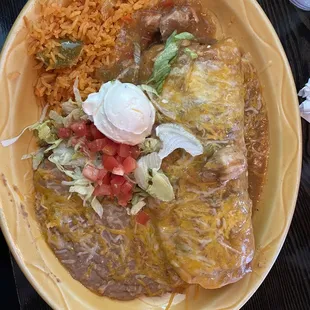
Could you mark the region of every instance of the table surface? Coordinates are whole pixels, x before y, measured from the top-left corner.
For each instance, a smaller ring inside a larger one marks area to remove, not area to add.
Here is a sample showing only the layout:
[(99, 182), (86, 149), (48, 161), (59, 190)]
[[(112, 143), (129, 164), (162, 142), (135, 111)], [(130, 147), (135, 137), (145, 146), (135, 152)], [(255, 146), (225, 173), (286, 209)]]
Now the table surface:
[[(310, 185), (310, 125), (302, 120), (303, 140), (303, 165), (300, 190), (295, 213), (288, 236), (281, 252), (273, 268), (260, 288), (243, 309), (248, 310), (252, 309), (277, 310), (291, 309), (295, 310), (310, 309)], [(310, 76), (310, 12), (304, 12), (296, 8), (287, 0), (257, 0), (264, 10), (274, 26), (280, 38), (288, 57), (293, 73), (297, 89), (302, 88)], [(0, 234), (0, 273), (1, 277), (0, 286), (2, 304), (9, 305), (9, 309), (36, 310), (50, 309), (30, 285), (20, 270), (12, 257), (1, 233)], [(14, 21), (27, 0), (0, 0), (0, 50)]]

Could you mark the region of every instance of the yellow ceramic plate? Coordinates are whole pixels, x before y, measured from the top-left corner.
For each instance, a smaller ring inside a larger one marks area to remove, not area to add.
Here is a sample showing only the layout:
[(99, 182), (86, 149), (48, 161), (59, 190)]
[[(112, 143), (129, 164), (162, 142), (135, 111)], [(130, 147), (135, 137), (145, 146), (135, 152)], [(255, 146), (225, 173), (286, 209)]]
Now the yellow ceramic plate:
[[(210, 8), (218, 17), (226, 36), (231, 36), (237, 39), (244, 50), (252, 54), (256, 67), (259, 71), (270, 122), (271, 150), (267, 182), (258, 211), (254, 212), (253, 220), (256, 243), (256, 253), (253, 266), (253, 272), (237, 283), (218, 290), (210, 291), (201, 290), (194, 300), (188, 305), (188, 309), (200, 310), (233, 309), (240, 308), (251, 296), (263, 281), (273, 264), (284, 242), (294, 211), (300, 176), (301, 160), (301, 133), (296, 90), (288, 62), (279, 40), (272, 26), (255, 0), (203, 0), (204, 5)], [(21, 161), (22, 155), (28, 153), (35, 145), (30, 133), (26, 133), (18, 143), (8, 148), (0, 148), (0, 202), (1, 228), (16, 260), (28, 279), (45, 300), (55, 309), (107, 309), (111, 310), (122, 309), (144, 310), (149, 309), (162, 309), (158, 306), (151, 306), (139, 300), (128, 302), (119, 302), (95, 295), (72, 278), (55, 257), (41, 236), (35, 217), (31, 193), (32, 187), (32, 175), (30, 161)], [(17, 20), (3, 49), (0, 64), (0, 92), (1, 96), (0, 111), (0, 133), (1, 139), (15, 136), (26, 126), (36, 121), (40, 114), (33, 91), (35, 72), (32, 68), (34, 61), (27, 56), (25, 38), (27, 33), (25, 27), (23, 17), (35, 18), (35, 1), (30, 0)], [(185, 300), (171, 309), (185, 309)]]

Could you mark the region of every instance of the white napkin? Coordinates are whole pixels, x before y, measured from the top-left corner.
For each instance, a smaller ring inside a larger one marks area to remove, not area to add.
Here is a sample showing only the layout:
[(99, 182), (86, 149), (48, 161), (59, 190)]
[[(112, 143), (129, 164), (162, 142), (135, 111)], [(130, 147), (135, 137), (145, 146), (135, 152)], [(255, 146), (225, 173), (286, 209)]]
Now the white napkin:
[(306, 99), (305, 101), (301, 103), (299, 107), (301, 116), (303, 118), (310, 123), (310, 78), (304, 88), (299, 91), (298, 96), (299, 96)]

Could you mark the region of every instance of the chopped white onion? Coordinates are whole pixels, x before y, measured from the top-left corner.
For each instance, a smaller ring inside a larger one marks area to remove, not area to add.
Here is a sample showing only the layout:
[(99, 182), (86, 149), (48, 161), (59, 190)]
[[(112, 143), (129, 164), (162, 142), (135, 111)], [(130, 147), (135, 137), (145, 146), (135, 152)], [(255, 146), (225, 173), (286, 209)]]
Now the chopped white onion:
[(182, 126), (175, 124), (161, 124), (156, 129), (156, 134), (160, 139), (163, 143), (162, 149), (159, 152), (159, 156), (162, 160), (175, 150), (181, 148), (183, 149), (193, 156), (197, 156), (203, 154), (203, 147), (200, 141), (193, 135), (189, 132), (185, 130)]

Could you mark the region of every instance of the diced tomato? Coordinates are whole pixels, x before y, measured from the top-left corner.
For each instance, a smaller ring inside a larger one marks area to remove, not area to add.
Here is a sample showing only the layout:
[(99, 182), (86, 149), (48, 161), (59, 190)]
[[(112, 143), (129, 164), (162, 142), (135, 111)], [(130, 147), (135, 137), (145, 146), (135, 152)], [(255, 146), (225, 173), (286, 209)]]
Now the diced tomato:
[(136, 222), (142, 225), (146, 225), (150, 218), (148, 214), (143, 211), (141, 211), (137, 214), (136, 218)]
[(124, 177), (117, 175), (113, 175), (111, 179), (111, 185), (114, 184), (120, 185), (124, 184), (126, 180), (125, 179)]
[(112, 189), (110, 185), (102, 184), (103, 185), (98, 185), (95, 189), (93, 193), (94, 196), (108, 196), (112, 195)]
[(130, 155), (130, 151), (131, 147), (128, 145), (124, 144), (120, 144), (118, 150), (118, 155), (124, 158), (128, 157)]
[(91, 152), (98, 152), (102, 150), (104, 148), (107, 143), (107, 138), (103, 138), (101, 139), (97, 139), (93, 141), (87, 143), (87, 145), (88, 147)]
[(122, 207), (126, 207), (129, 202), (130, 201), (132, 197), (132, 193), (124, 193), (121, 191), (118, 196), (118, 201), (119, 205), (124, 206)]
[(137, 164), (135, 159), (130, 156), (129, 156), (124, 160), (123, 164), (124, 170), (124, 172), (127, 174), (132, 172), (137, 168)]
[(112, 156), (103, 156), (103, 165), (108, 171), (112, 172), (115, 167), (116, 169), (119, 165), (118, 161)]
[(131, 146), (130, 152), (130, 156), (135, 159), (136, 159), (140, 156), (140, 152), (139, 147), (135, 146), (133, 146), (132, 148)]
[(87, 129), (86, 122), (82, 121), (80, 122), (78, 122), (74, 123), (70, 126), (72, 130), (75, 134), (75, 135), (79, 137), (83, 137), (87, 135)]
[(122, 164), (125, 158), (122, 157), (118, 155), (116, 156), (115, 157), (120, 164)]
[(133, 185), (133, 184), (127, 181), (121, 186), (121, 191), (124, 193), (130, 193), (132, 191)]
[(90, 131), (92, 136), (94, 140), (98, 139), (102, 139), (106, 137), (98, 130), (96, 126), (92, 123), (90, 126)]
[(111, 184), (112, 192), (114, 196), (116, 196), (120, 194), (121, 190), (121, 185), (117, 184)]
[(70, 128), (69, 128), (61, 127), (63, 128), (59, 128), (57, 133), (59, 138), (63, 139), (67, 139), (70, 138), (71, 134), (72, 136), (72, 132)]
[(112, 175), (111, 185), (112, 191), (115, 196), (119, 195), (120, 194), (122, 185), (125, 181), (125, 179), (121, 176), (114, 175), (113, 177)]
[(123, 165), (119, 164), (118, 165), (118, 166), (114, 168), (112, 172), (114, 175), (123, 176), (125, 173)]
[(93, 182), (96, 182), (98, 178), (99, 172), (101, 171), (95, 167), (90, 165), (86, 165), (84, 168), (82, 173), (84, 177), (88, 179)]
[(106, 185), (110, 185), (111, 179), (111, 174), (108, 172), (104, 177), (101, 182), (101, 183)]
[(118, 200), (118, 204), (123, 207), (126, 207), (128, 205), (128, 201), (124, 200)]
[(103, 180), (107, 174), (108, 173), (106, 169), (104, 168), (100, 169), (99, 168), (99, 172), (98, 175), (97, 180)]
[(85, 137), (90, 141), (94, 140), (90, 129), (90, 124), (87, 124), (86, 127), (87, 128)]
[(103, 147), (102, 152), (107, 155), (112, 156), (116, 155), (118, 147), (118, 145), (112, 141), (110, 141)]
[(162, 0), (161, 3), (162, 6), (166, 8), (169, 8), (174, 6), (174, 1), (172, 0)]

